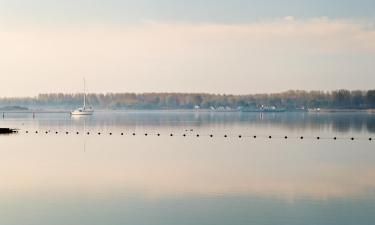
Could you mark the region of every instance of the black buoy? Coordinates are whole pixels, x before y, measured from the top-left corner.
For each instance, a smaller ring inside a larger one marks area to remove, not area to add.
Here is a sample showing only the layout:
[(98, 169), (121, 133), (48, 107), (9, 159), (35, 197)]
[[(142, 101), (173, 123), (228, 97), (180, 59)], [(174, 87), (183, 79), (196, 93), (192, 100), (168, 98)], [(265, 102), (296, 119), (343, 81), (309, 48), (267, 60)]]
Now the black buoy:
[(332, 138), (335, 140), (337, 140), (337, 137)]
[(109, 133), (109, 135), (112, 135), (112, 133)]
[(121, 133), (121, 136), (125, 135), (123, 134), (125, 133)]
[(77, 136), (79, 133), (80, 132), (76, 132)]
[(148, 136), (147, 132), (146, 134), (145, 132), (145, 136)]
[(135, 136), (137, 134), (133, 133), (132, 135)]
[(288, 136), (283, 137), (286, 139), (288, 139)]
[(369, 138), (369, 141), (372, 141), (372, 138)]
[(87, 135), (90, 135), (90, 132), (87, 132)]
[(229, 136), (225, 135), (223, 136), (226, 138)]
[(25, 132), (28, 133), (28, 131)]
[(99, 133), (98, 131), (98, 135), (101, 135), (100, 131)]
[(269, 139), (272, 139), (272, 136), (269, 136)]
[(355, 138), (353, 137), (351, 138), (352, 142)]
[(258, 137), (254, 135), (253, 138), (256, 139)]
[(303, 137), (302, 135), (300, 138), (301, 140), (305, 138)]
[(183, 137), (186, 137), (186, 134), (183, 134)]
[(242, 135), (237, 136), (240, 138), (242, 138)]
[(58, 134), (57, 130), (55, 133), (56, 134)]
[(66, 132), (66, 134), (69, 134), (69, 132)]
[(211, 133), (210, 137), (212, 138), (213, 136)]
[(320, 138), (321, 137), (317, 137), (318, 141)]
[(35, 131), (36, 134), (38, 134), (38, 131)]
[(174, 134), (170, 134), (171, 138), (173, 135)]

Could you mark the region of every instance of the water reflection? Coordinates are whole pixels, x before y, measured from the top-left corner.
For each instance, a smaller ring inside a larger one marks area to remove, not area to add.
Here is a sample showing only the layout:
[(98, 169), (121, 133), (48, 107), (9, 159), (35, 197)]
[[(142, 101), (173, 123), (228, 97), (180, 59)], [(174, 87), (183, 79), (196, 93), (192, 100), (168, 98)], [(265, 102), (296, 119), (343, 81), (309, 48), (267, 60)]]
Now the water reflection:
[[(0, 224), (62, 225), (85, 224), (138, 224), (151, 225), (207, 224), (224, 225), (229, 224), (308, 225), (317, 224), (340, 225), (369, 225), (374, 221), (375, 199), (375, 159), (374, 142), (363, 142), (316, 140), (245, 139), (215, 138), (191, 138), (160, 136), (81, 135), (29, 134), (22, 132), (16, 135), (0, 136)], [(72, 118), (61, 115), (44, 115), (34, 119), (21, 117), (2, 120), (0, 125), (35, 130), (69, 130), (83, 132), (96, 130), (183, 130), (190, 126), (199, 131), (228, 130), (234, 133), (250, 132), (322, 132), (333, 136), (335, 132), (352, 133), (356, 136), (373, 133), (375, 120), (372, 114), (288, 114), (178, 113), (142, 112), (118, 113), (101, 112), (92, 117)]]
[(40, 114), (35, 119), (27, 118), (18, 115), (4, 119), (0, 123), (6, 124), (29, 119), (27, 123), (32, 126), (36, 126), (44, 129), (50, 127), (62, 127), (75, 129), (84, 127), (84, 122), (90, 128), (94, 127), (99, 130), (117, 127), (117, 128), (138, 129), (154, 127), (154, 128), (165, 127), (180, 129), (180, 128), (191, 127), (200, 128), (208, 130), (217, 129), (230, 129), (234, 127), (240, 127), (248, 129), (276, 129), (283, 130), (287, 132), (298, 132), (302, 131), (313, 132), (336, 132), (344, 134), (347, 133), (375, 133), (375, 114), (365, 113), (266, 113), (262, 114), (256, 113), (240, 113), (178, 112), (140, 111), (142, 112), (98, 112), (92, 117), (72, 117), (65, 115), (52, 114), (48, 115)]
[(5, 139), (2, 143), (8, 148), (1, 150), (0, 171), (7, 171), (1, 175), (3, 181), (0, 185), (0, 193), (12, 193), (36, 191), (64, 191), (74, 190), (74, 192), (115, 193), (126, 191), (139, 192), (151, 196), (171, 196), (191, 194), (253, 194), (267, 196), (271, 195), (282, 196), (287, 199), (303, 196), (321, 199), (321, 198), (354, 196), (366, 194), (368, 190), (375, 190), (375, 154), (372, 143), (334, 142), (296, 141), (269, 140), (245, 141), (218, 139), (211, 141), (207, 139), (192, 139), (161, 137), (133, 137), (105, 136), (99, 138), (80, 136), (33, 136), (21, 135)]

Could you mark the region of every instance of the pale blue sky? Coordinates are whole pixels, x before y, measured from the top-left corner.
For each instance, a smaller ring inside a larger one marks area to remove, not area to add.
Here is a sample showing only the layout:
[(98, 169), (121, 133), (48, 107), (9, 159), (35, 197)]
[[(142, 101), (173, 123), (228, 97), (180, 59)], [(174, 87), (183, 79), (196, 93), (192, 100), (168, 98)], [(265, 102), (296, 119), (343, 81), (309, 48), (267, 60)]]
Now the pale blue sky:
[(245, 23), (267, 18), (277, 18), (291, 15), (300, 18), (320, 17), (324, 16), (332, 18), (354, 18), (375, 17), (375, 0), (229, 0), (143, 0), (41, 0), (0, 0), (0, 17), (18, 20), (39, 20), (39, 22), (49, 22), (53, 21), (68, 22), (87, 21), (85, 22), (110, 21), (117, 23), (121, 22), (145, 20), (153, 20), (195, 22)]
[(199, 92), (243, 94), (265, 92), (277, 92), (292, 89), (323, 90), (346, 89), (375, 89), (375, 0), (281, 0), (277, 1), (265, 0), (250, 1), (240, 0), (172, 0), (104, 0), (0, 0), (0, 96), (22, 96), (50, 92), (81, 92), (82, 77), (86, 77), (91, 92)]

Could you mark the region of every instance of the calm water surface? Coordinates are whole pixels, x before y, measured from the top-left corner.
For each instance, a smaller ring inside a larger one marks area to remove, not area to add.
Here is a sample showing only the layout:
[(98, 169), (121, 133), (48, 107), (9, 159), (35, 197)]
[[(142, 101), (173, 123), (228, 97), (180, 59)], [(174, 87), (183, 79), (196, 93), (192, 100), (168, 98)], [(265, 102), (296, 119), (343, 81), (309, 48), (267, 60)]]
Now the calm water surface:
[[(12, 114), (0, 120), (0, 127), (20, 128), (20, 134), (0, 136), (0, 224), (15, 225), (94, 225), (98, 224), (115, 225), (123, 224), (142, 225), (225, 225), (229, 224), (248, 225), (371, 225), (375, 223), (375, 142), (367, 139), (375, 137), (375, 115), (362, 113), (339, 113), (331, 114), (289, 113), (271, 114), (243, 113), (145, 112), (98, 112), (91, 118), (74, 118), (61, 114), (37, 115), (35, 119), (30, 115)], [(335, 142), (332, 137), (339, 137)]]

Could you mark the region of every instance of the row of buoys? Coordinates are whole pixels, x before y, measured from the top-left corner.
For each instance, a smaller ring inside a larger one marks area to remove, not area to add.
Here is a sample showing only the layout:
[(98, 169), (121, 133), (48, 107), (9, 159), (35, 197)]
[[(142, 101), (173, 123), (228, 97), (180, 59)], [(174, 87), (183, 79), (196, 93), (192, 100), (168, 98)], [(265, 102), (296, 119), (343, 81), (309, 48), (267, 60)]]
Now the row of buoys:
[[(278, 136), (273, 136), (269, 135), (271, 136), (265, 136), (266, 138), (271, 139), (291, 139), (291, 138), (304, 140), (302, 139), (314, 139), (318, 140), (325, 139), (331, 139), (336, 140), (341, 139), (339, 140), (349, 139), (347, 138), (340, 138), (336, 137), (330, 138), (326, 138), (318, 136), (313, 138), (309, 137), (302, 136), (298, 137), (294, 137), (286, 136), (282, 137)], [(215, 137), (214, 136), (213, 134), (205, 135), (195, 134), (197, 135), (189, 135), (185, 133), (181, 135), (184, 137), (191, 136), (199, 137), (198, 138), (202, 136), (207, 136), (211, 138)], [(261, 138), (261, 136), (255, 136), (257, 135), (251, 136), (246, 136), (239, 134), (241, 135), (235, 136), (232, 137), (237, 137), (240, 139), (247, 137), (251, 137), (254, 139)], [(56, 131), (53, 133), (57, 134), (62, 133), (69, 134), (74, 133), (78, 135), (82, 133), (78, 132), (68, 132), (70, 131), (60, 132)], [(349, 140), (360, 140), (364, 138), (360, 138), (350, 137)], [(231, 136), (225, 134), (221, 137), (228, 138)], [(171, 132), (168, 136), (172, 137), (175, 135)], [(95, 133), (98, 135), (102, 135), (104, 133), (99, 132)], [(46, 131), (43, 133), (47, 134), (51, 133), (51, 131)], [(109, 132), (108, 135), (112, 136), (115, 133)], [(148, 133), (144, 133), (144, 136), (150, 136), (150, 134)], [(160, 133), (154, 134), (159, 137), (162, 136)], [(123, 136), (126, 134), (122, 132), (121, 131), (120, 135)], [(131, 133), (131, 136), (136, 136), (136, 133)], [(93, 133), (87, 132), (84, 134), (89, 135)], [(371, 141), (374, 139), (370, 137), (368, 140)], [(39, 132), (35, 130), (35, 134), (39, 134)], [(30, 133), (29, 131), (25, 131), (26, 134)], [(84, 133), (83, 131), (82, 134)]]

